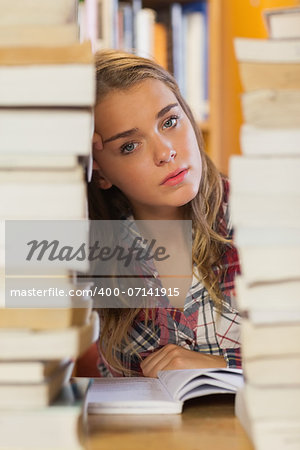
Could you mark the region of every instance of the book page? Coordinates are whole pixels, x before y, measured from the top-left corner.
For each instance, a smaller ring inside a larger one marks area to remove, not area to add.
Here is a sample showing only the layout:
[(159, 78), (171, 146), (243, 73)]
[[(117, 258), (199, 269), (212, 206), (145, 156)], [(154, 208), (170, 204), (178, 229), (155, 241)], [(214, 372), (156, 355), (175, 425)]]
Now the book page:
[[(157, 374), (160, 380), (169, 391), (175, 400), (184, 401), (187, 393), (193, 390), (193, 397), (201, 396), (213, 393), (224, 392), (236, 392), (238, 387), (242, 386), (243, 382), (242, 370), (238, 369), (233, 369), (226, 368), (222, 369), (195, 369), (177, 370), (161, 371)], [(210, 392), (212, 387), (215, 392)], [(196, 392), (197, 387), (201, 388)]]
[[(107, 378), (95, 379), (89, 390), (87, 395), (88, 411), (91, 413), (120, 413), (136, 411), (139, 413), (147, 411), (150, 413), (153, 409), (161, 408), (161, 412), (174, 409), (178, 409), (178, 405), (158, 379), (141, 377), (132, 377), (128, 378)], [(179, 409), (181, 410), (181, 404)]]

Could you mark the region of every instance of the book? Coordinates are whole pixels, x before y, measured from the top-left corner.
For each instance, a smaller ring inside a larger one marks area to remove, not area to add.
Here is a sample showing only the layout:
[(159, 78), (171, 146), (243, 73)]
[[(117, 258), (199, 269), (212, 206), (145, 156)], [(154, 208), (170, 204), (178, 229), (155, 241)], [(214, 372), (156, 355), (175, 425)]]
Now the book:
[(88, 323), (78, 327), (73, 326), (69, 328), (57, 330), (49, 330), (35, 331), (27, 329), (0, 329), (0, 360), (55, 360), (69, 358), (76, 358), (82, 355), (94, 341), (98, 339), (99, 333), (99, 319), (97, 313), (93, 312)]
[[(97, 50), (111, 48), (116, 48), (118, 41), (118, 27), (117, 20), (118, 4), (117, 0), (97, 0), (97, 33), (96, 48)], [(88, 12), (86, 10), (85, 15), (88, 16)], [(86, 4), (86, 8), (88, 8), (89, 4)], [(85, 25), (86, 30), (88, 25)]]
[(265, 23), (268, 31), (269, 37), (273, 39), (287, 39), (300, 38), (300, 8), (294, 7), (290, 7), (286, 8), (276, 8), (268, 9), (263, 11)]
[(231, 196), (231, 206), (232, 220), (235, 226), (250, 227), (248, 226), (263, 227), (268, 226), (272, 227), (275, 222), (278, 227), (300, 227), (300, 209), (296, 206), (300, 204), (300, 194), (271, 194), (257, 193), (253, 194), (249, 193), (236, 193)]
[(253, 194), (257, 195), (262, 193), (264, 196), (271, 195), (285, 195), (296, 194), (300, 195), (300, 181), (299, 177), (300, 169), (300, 159), (291, 157), (281, 158), (269, 158), (267, 157), (253, 158), (245, 156), (231, 156), (230, 162), (231, 195)]
[(4, 108), (0, 110), (0, 152), (14, 152), (47, 154), (78, 155), (89, 155), (91, 150), (91, 133), (93, 120), (91, 111), (87, 109), (60, 109), (34, 108), (30, 109), (22, 108)]
[(239, 70), (241, 82), (244, 90), (248, 91), (269, 89), (278, 90), (298, 90), (300, 86), (299, 78), (300, 70), (300, 63), (273, 63), (239, 62)]
[(234, 238), (235, 244), (239, 247), (251, 247), (260, 246), (264, 247), (281, 246), (300, 246), (300, 229), (297, 227), (281, 227), (276, 224), (268, 227), (250, 227), (252, 226), (244, 227), (239, 226), (235, 232)]
[(80, 450), (84, 450), (85, 426), (84, 401), (87, 387), (89, 383), (89, 379), (77, 379), (62, 387), (58, 396), (50, 406), (36, 409), (22, 409), (10, 410), (0, 409), (1, 437), (1, 446), (5, 448), (41, 449), (41, 448), (49, 450), (57, 449)]
[(78, 41), (79, 33), (79, 29), (77, 23), (73, 23), (69, 24), (51, 25), (40, 24), (10, 25), (0, 26), (0, 45), (4, 47), (9, 46), (15, 47), (18, 46), (22, 47), (29, 46), (61, 46), (71, 45)]
[(61, 366), (65, 364), (66, 360), (40, 361), (24, 361), (20, 360), (18, 361), (0, 361), (0, 383), (37, 383), (43, 381), (50, 376)]
[(270, 317), (277, 312), (281, 314), (285, 311), (290, 311), (294, 314), (300, 311), (300, 279), (288, 280), (284, 281), (280, 280), (275, 280), (271, 282), (247, 283), (243, 276), (235, 276), (235, 285), (239, 310), (244, 311), (256, 311), (256, 314), (259, 318), (259, 314), (268, 311)]
[(300, 278), (300, 268), (298, 263), (300, 255), (300, 246), (288, 245), (290, 246), (260, 246), (238, 247), (242, 270), (242, 273), (247, 283), (283, 281), (291, 280)]
[(247, 92), (242, 94), (241, 99), (242, 110), (245, 122), (252, 125), (259, 127), (276, 129), (277, 128), (281, 129), (300, 128), (300, 90), (285, 90), (263, 89), (261, 90)]
[[(241, 330), (241, 334), (243, 353), (243, 359), (255, 359), (264, 358), (299, 356), (300, 327), (299, 323), (258, 325), (254, 325), (251, 321), (244, 318)], [(275, 341), (277, 345), (273, 345)]]
[(122, 21), (122, 32), (121, 39), (122, 37), (121, 48), (127, 51), (132, 51), (133, 47), (133, 13), (132, 4), (129, 2), (125, 2), (121, 1), (123, 2), (119, 2), (119, 11), (121, 15)]
[(75, 169), (78, 164), (78, 159), (76, 155), (50, 155), (52, 154), (44, 155), (39, 153), (28, 155), (17, 153), (0, 153), (0, 170), (5, 169), (48, 169), (60, 169), (71, 168)]
[(182, 95), (186, 96), (186, 70), (184, 57), (186, 49), (186, 30), (184, 29), (183, 10), (183, 5), (178, 2), (172, 2), (169, 7), (165, 12), (165, 17), (162, 16), (162, 20), (164, 21), (165, 25), (169, 31), (168, 34), (168, 57), (169, 61), (168, 65), (168, 69), (174, 76), (177, 82)]
[(0, 26), (6, 25), (25, 24), (38, 24), (42, 25), (53, 24), (75, 23), (77, 19), (77, 0), (43, 0), (42, 2), (39, 0), (0, 0), (0, 7), (1, 13), (0, 22)]
[(269, 419), (251, 420), (249, 414), (246, 402), (244, 390), (243, 388), (238, 390), (235, 399), (235, 414), (246, 432), (248, 436), (255, 446), (256, 449), (263, 450), (280, 450), (284, 449), (289, 450), (298, 450), (300, 441), (300, 437), (299, 420), (290, 418), (288, 419)]
[(167, 28), (165, 24), (161, 22), (155, 22), (154, 27), (154, 57), (155, 61), (167, 70), (168, 66), (168, 32)]
[(195, 2), (183, 6), (183, 23), (185, 39), (185, 46), (184, 50), (185, 56), (186, 78), (185, 87), (186, 99), (193, 112), (197, 121), (206, 120), (208, 113), (208, 90), (207, 81), (208, 61), (207, 38), (208, 31), (207, 28), (207, 2)]
[(82, 304), (87, 304), (81, 308), (77, 307), (63, 308), (44, 308), (42, 307), (37, 309), (29, 308), (0, 308), (0, 329), (7, 328), (25, 328), (35, 330), (51, 330), (62, 329), (74, 326), (81, 326), (87, 323), (91, 313), (92, 305), (92, 300), (83, 300)]
[(0, 47), (0, 66), (18, 66), (38, 64), (93, 64), (93, 54), (91, 49), (91, 45), (89, 41), (84, 41), (86, 42), (63, 46), (46, 47), (30, 46), (22, 47), (18, 46), (14, 47), (6, 46), (8, 47)]
[(294, 355), (277, 355), (272, 357), (250, 358), (243, 358), (243, 365), (244, 375), (247, 382), (254, 386), (276, 387), (277, 386), (300, 386), (300, 380), (299, 376), (300, 370), (300, 349), (299, 353)]
[(300, 419), (300, 385), (290, 386), (256, 386), (246, 383), (243, 387), (247, 407), (251, 420), (278, 419)]
[(282, 90), (290, 89), (291, 90), (300, 90), (300, 66), (299, 62), (295, 63), (280, 63), (248, 62), (241, 61), (239, 64), (239, 72), (242, 85), (245, 91), (261, 90), (265, 89)]
[(0, 65), (0, 107), (20, 107), (24, 106), (29, 107), (45, 107), (49, 106), (62, 107), (93, 107), (95, 100), (95, 83), (94, 68), (93, 64), (55, 64), (10, 65), (8, 66)]
[(8, 383), (0, 383), (0, 409), (5, 409), (40, 408), (49, 405), (55, 398), (61, 389), (61, 388), (69, 379), (71, 375), (74, 363), (69, 361), (55, 369), (57, 370), (41, 382), (15, 383), (10, 382)]
[(195, 369), (160, 371), (157, 379), (144, 377), (116, 378), (106, 378), (94, 379), (92, 384), (87, 393), (87, 404), (88, 412), (92, 414), (181, 414), (184, 401), (201, 396), (220, 393), (221, 394), (229, 393), (234, 394), (239, 387), (243, 384), (243, 378), (241, 369), (230, 369)]
[(238, 61), (242, 62), (279, 63), (300, 63), (300, 39), (280, 40), (245, 38), (234, 38), (234, 44), (235, 54)]
[(154, 55), (154, 37), (155, 15), (156, 15), (154, 10), (149, 8), (142, 8), (137, 14), (135, 18), (136, 30), (136, 44), (135, 48), (138, 55), (147, 58), (153, 59)]
[[(242, 153), (246, 156), (293, 156), (300, 155), (300, 129), (295, 127), (293, 128), (271, 128), (259, 127), (248, 124), (242, 124), (240, 131), (240, 142)], [(299, 78), (300, 76), (300, 70), (299, 72)]]
[(86, 218), (86, 186), (84, 180), (84, 172), (83, 168), (78, 166), (75, 170), (71, 169), (57, 170), (58, 171), (42, 170), (29, 171), (23, 170), (0, 170), (0, 195), (2, 199), (0, 210), (0, 218), (5, 219), (32, 219), (82, 219)]

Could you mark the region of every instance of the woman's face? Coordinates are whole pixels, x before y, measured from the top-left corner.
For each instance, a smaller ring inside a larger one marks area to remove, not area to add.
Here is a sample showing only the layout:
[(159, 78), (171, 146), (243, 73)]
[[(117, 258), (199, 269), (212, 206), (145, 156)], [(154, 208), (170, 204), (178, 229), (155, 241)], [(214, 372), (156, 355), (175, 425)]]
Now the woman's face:
[(106, 95), (100, 103), (95, 107), (95, 133), (101, 136), (104, 148), (94, 147), (94, 168), (100, 170), (101, 179), (100, 186), (105, 189), (115, 185), (122, 191), (131, 203), (135, 217), (139, 219), (148, 219), (158, 217), (175, 216), (180, 207), (192, 200), (198, 192), (202, 169), (200, 152), (192, 125), (172, 92), (163, 82), (152, 79), (147, 79), (126, 90), (115, 90)]

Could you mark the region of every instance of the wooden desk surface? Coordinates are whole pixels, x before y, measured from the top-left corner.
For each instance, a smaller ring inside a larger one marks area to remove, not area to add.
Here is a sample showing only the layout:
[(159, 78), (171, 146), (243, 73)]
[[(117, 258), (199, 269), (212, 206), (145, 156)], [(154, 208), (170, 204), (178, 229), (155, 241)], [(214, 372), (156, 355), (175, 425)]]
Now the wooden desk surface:
[(185, 403), (182, 415), (89, 415), (89, 432), (86, 449), (91, 450), (186, 450), (254, 450), (243, 429), (234, 415), (234, 397), (230, 395), (210, 396), (191, 400)]

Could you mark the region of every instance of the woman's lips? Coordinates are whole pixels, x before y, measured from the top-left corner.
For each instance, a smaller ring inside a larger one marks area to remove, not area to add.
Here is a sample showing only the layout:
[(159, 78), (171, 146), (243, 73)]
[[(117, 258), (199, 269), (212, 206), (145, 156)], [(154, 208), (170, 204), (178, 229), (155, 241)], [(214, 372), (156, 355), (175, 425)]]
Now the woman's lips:
[(165, 185), (172, 186), (176, 185), (182, 182), (187, 174), (188, 173), (188, 169), (180, 169), (170, 174), (165, 178), (161, 184), (161, 185)]

